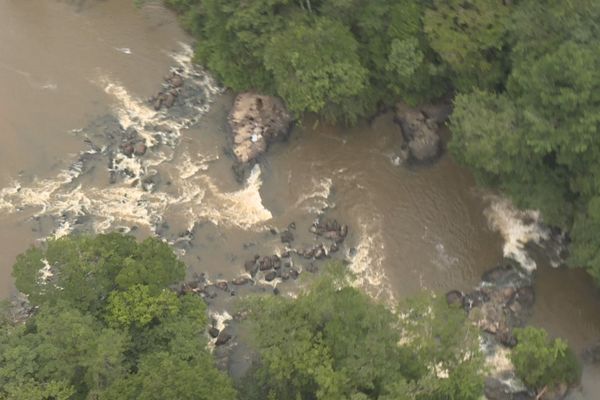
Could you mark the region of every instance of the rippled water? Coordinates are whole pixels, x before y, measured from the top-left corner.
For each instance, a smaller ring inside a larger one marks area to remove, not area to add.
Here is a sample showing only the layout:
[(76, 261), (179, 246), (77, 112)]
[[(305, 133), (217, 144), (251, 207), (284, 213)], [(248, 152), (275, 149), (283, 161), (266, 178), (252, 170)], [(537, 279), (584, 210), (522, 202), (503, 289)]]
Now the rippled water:
[[(312, 246), (316, 238), (307, 231), (314, 218), (323, 213), (351, 226), (343, 255), (357, 275), (357, 284), (375, 296), (391, 303), (424, 289), (441, 292), (452, 289), (467, 289), (478, 283), (481, 273), (508, 255), (536, 271), (537, 302), (533, 322), (569, 339), (580, 350), (598, 339), (600, 331), (600, 295), (583, 271), (550, 268), (548, 260), (530, 255), (523, 246), (526, 241), (542, 242), (549, 234), (535, 223), (538, 214), (513, 210), (509, 203), (478, 190), (471, 175), (446, 155), (433, 165), (418, 167), (396, 166), (393, 161), (403, 139), (391, 115), (384, 115), (351, 129), (323, 125), (309, 118), (295, 128), (287, 142), (274, 145), (266, 158), (242, 186), (235, 181), (231, 169), (232, 160), (224, 152), (227, 142), (226, 116), (233, 99), (202, 71), (191, 67), (189, 40), (179, 29), (173, 16), (155, 3), (138, 11), (127, 0), (38, 1), (34, 2), (0, 0), (0, 133), (3, 140), (0, 152), (0, 291), (3, 296), (13, 291), (9, 272), (16, 256), (35, 241), (76, 231), (126, 230), (138, 235), (156, 234), (171, 242), (192, 270), (208, 272), (210, 279), (232, 278), (243, 272), (243, 261), (255, 255), (282, 252), (279, 237), (270, 233), (271, 228), (282, 230), (291, 222), (297, 223), (296, 247)], [(193, 95), (169, 112), (155, 112), (145, 100), (159, 89), (163, 76), (172, 68), (180, 68)], [(129, 158), (118, 154), (105, 134), (108, 126), (134, 127), (149, 149), (145, 156)], [(588, 367), (585, 380), (587, 393), (594, 393), (597, 371)]]

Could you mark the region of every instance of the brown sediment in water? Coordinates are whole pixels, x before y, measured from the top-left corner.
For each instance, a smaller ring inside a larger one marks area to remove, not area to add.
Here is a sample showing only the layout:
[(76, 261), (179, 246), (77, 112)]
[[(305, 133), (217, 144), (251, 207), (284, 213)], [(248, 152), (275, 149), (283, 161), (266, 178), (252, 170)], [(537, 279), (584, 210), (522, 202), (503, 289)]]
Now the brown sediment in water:
[[(400, 300), (423, 289), (444, 292), (455, 288), (467, 291), (477, 284), (481, 273), (501, 260), (503, 239), (489, 228), (484, 212), (487, 206), (470, 173), (445, 154), (434, 164), (425, 166), (396, 166), (394, 161), (402, 147), (403, 137), (390, 112), (350, 129), (319, 124), (309, 118), (294, 129), (287, 143), (275, 143), (247, 186), (240, 186), (231, 172), (232, 160), (222, 153), (227, 141), (226, 118), (233, 100), (231, 94), (216, 95), (209, 111), (192, 129), (183, 129), (173, 145), (161, 144), (144, 154), (146, 173), (160, 175), (156, 188), (148, 192), (123, 181), (110, 185), (105, 161), (96, 163), (72, 185), (57, 183), (58, 177), (77, 160), (79, 152), (88, 149), (81, 130), (98, 117), (124, 109), (123, 94), (153, 110), (144, 100), (154, 94), (175, 60), (169, 55), (183, 50), (179, 42), (189, 42), (173, 15), (156, 4), (138, 11), (129, 1), (111, 0), (100, 2), (0, 2), (0, 86), (6, 89), (0, 103), (0, 189), (37, 189), (38, 205), (12, 204), (14, 211), (3, 208), (2, 199), (23, 200), (18, 194), (0, 197), (0, 294), (7, 296), (12, 289), (10, 270), (18, 253), (55, 231), (63, 209), (71, 217), (65, 198), (89, 200), (86, 227), (105, 217), (138, 207), (134, 217), (118, 214), (108, 228), (127, 227), (140, 237), (158, 231), (174, 244), (192, 270), (208, 273), (214, 279), (232, 280), (244, 271), (244, 261), (256, 254), (273, 254), (283, 247), (279, 235), (270, 234), (271, 227), (282, 231), (292, 222), (296, 222), (295, 246), (308, 249), (317, 243), (309, 230), (314, 218), (322, 212), (351, 226), (342, 256), (349, 259), (362, 287), (382, 299)], [(554, 270), (542, 265), (536, 273), (537, 300), (532, 323), (546, 327), (553, 334), (566, 337), (578, 350), (597, 340), (600, 329), (600, 294), (582, 271)], [(586, 385), (592, 385), (597, 376), (590, 367), (584, 375)], [(42, 211), (45, 204), (57, 214), (49, 216)], [(192, 228), (192, 238), (180, 240)], [(102, 210), (97, 203), (108, 202)]]

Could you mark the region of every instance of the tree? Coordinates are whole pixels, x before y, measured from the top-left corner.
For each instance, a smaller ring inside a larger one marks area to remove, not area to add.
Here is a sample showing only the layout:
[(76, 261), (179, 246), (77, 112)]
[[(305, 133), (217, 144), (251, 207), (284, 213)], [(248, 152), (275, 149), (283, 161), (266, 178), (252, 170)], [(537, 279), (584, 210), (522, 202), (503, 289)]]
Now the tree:
[(511, 360), (515, 367), (515, 371), (525, 384), (539, 391), (546, 387), (554, 387), (562, 383), (574, 384), (579, 381), (581, 374), (581, 368), (575, 355), (566, 342), (559, 338), (553, 340), (549, 339), (546, 330), (531, 327), (516, 329), (515, 333), (518, 343), (511, 353)]
[(363, 111), (354, 109), (356, 103), (355, 98), (360, 96), (366, 85), (367, 72), (361, 65), (357, 52), (357, 44), (351, 33), (339, 22), (321, 17), (307, 23), (299, 22), (290, 24), (289, 28), (273, 36), (265, 49), (264, 65), (273, 75), (277, 91), (286, 101), (291, 111), (300, 114), (307, 111), (323, 114), (331, 120), (339, 118), (352, 122)]
[(456, 307), (448, 305), (444, 297), (433, 298), (429, 294), (407, 300), (401, 309), (403, 320), (401, 321), (402, 335), (406, 343), (404, 352), (410, 354), (412, 359), (409, 365), (413, 377), (417, 377), (417, 399), (438, 400), (479, 399), (483, 391), (484, 360), (479, 348), (479, 331), (467, 321), (464, 311)]
[[(464, 311), (449, 307), (444, 301), (425, 298), (407, 304), (401, 313), (395, 314), (357, 290), (348, 286), (344, 276), (338, 271), (325, 277), (296, 299), (288, 299), (280, 297), (258, 298), (248, 303), (249, 319), (259, 360), (247, 381), (253, 382), (240, 392), (249, 399), (290, 399), (303, 398), (326, 399), (465, 399), (478, 399), (483, 390), (482, 361), (478, 348), (478, 333), (467, 323)], [(439, 367), (449, 373), (446, 378)], [(434, 309), (429, 315), (422, 311)]]
[(192, 363), (166, 352), (159, 352), (146, 355), (141, 361), (138, 373), (118, 381), (99, 398), (108, 400), (112, 399), (131, 400), (160, 400), (167, 399), (190, 400), (211, 400), (215, 399), (230, 400), (236, 400), (236, 393), (227, 377), (214, 368), (212, 360), (208, 354)]
[(153, 238), (137, 243), (133, 237), (115, 234), (69, 237), (49, 241), (45, 248), (33, 248), (18, 257), (13, 272), (17, 289), (28, 295), (32, 305), (38, 305), (60, 301), (66, 302), (83, 311), (99, 312), (109, 293), (116, 288), (124, 289), (137, 284), (144, 284), (155, 292), (183, 279), (186, 267), (176, 257), (167, 244)]
[(455, 87), (461, 90), (470, 90), (474, 88), (493, 88), (503, 83), (505, 76), (504, 56), (503, 51), (507, 29), (508, 18), (510, 14), (510, 7), (501, 0), (433, 0), (433, 7), (425, 11), (424, 29), (432, 47), (452, 70), (454, 74), (452, 79)]
[(14, 269), (18, 287), (27, 294), (36, 307), (35, 312), (24, 324), (11, 323), (4, 309), (0, 321), (0, 398), (50, 400), (179, 398), (188, 399), (235, 399), (235, 392), (228, 378), (217, 370), (206, 346), (206, 306), (200, 297), (192, 295), (179, 295), (167, 287), (183, 277), (184, 267), (166, 244), (154, 238), (138, 243), (134, 238), (117, 234), (93, 236), (67, 237), (51, 241), (43, 248), (32, 248), (19, 257)]

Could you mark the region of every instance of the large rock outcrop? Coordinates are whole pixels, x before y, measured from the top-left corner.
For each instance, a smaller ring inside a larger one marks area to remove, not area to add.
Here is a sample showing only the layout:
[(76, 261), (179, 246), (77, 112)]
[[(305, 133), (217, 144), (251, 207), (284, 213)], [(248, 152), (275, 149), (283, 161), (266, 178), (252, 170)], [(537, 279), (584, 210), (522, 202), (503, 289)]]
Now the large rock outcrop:
[(410, 154), (413, 159), (420, 162), (424, 162), (431, 161), (438, 157), (441, 151), (441, 142), (438, 133), (439, 126), (436, 119), (427, 117), (422, 111), (408, 107), (403, 104), (398, 104), (396, 108), (396, 120), (400, 126)]
[(233, 152), (238, 163), (247, 164), (254, 160), (266, 151), (269, 144), (278, 139), (285, 137), (289, 131), (292, 119), (289, 113), (280, 99), (274, 97), (252, 93), (241, 93), (236, 98), (228, 119), (229, 124), (233, 134)]

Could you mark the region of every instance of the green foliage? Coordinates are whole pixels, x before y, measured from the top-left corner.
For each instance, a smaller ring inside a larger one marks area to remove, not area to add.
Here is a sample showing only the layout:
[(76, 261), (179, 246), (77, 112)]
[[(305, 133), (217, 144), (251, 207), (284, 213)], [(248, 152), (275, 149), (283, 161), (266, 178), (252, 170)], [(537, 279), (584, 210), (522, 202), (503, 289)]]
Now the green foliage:
[[(479, 331), (467, 321), (465, 313), (457, 307), (448, 306), (445, 297), (435, 298), (428, 296), (423, 296), (408, 300), (402, 308), (403, 317), (401, 324), (403, 335), (408, 341), (404, 353), (408, 352), (414, 358), (409, 366), (419, 378), (418, 384), (419, 392), (418, 399), (442, 399), (460, 400), (479, 399), (483, 390), (483, 357), (479, 350)], [(420, 371), (415, 371), (415, 365), (420, 365)], [(446, 376), (442, 380), (439, 376)]]
[(430, 41), (432, 47), (440, 56), (453, 72), (453, 80), (455, 87), (461, 90), (467, 90), (475, 88), (492, 88), (502, 83), (504, 79), (505, 73), (503, 48), (505, 44), (506, 27), (510, 11), (510, 7), (501, 0), (434, 0), (432, 8), (425, 12), (424, 29)]
[[(325, 277), (296, 299), (277, 297), (261, 297), (247, 303), (249, 318), (260, 359), (249, 380), (252, 384), (240, 391), (247, 399), (457, 399), (478, 399), (483, 392), (482, 359), (478, 349), (478, 333), (467, 323), (464, 311), (448, 307), (445, 302), (424, 297), (405, 306), (402, 313), (395, 314), (357, 290), (346, 285), (343, 274)], [(449, 373), (445, 378), (442, 371)]]
[(3, 398), (13, 400), (69, 400), (74, 393), (74, 389), (65, 383), (63, 382), (50, 382), (43, 384), (31, 380), (15, 383), (9, 383), (5, 388), (6, 397), (1, 397)]
[(355, 103), (354, 98), (359, 96), (365, 88), (367, 72), (361, 65), (357, 53), (357, 43), (346, 27), (338, 22), (322, 17), (315, 19), (309, 23), (293, 23), (285, 30), (274, 35), (266, 47), (264, 55), (264, 65), (273, 75), (278, 94), (285, 98), (288, 106), (293, 113), (301, 113), (306, 111), (322, 113), (332, 121), (338, 116), (352, 123), (359, 112), (353, 107)]
[(128, 327), (135, 324), (139, 327), (143, 327), (156, 320), (173, 315), (178, 311), (178, 299), (176, 294), (172, 291), (168, 290), (164, 290), (159, 294), (155, 296), (151, 296), (149, 287), (145, 285), (136, 285), (129, 288), (125, 291), (110, 293), (107, 306), (107, 321), (112, 325), (123, 327)]
[(49, 242), (45, 248), (32, 248), (18, 258), (14, 271), (18, 288), (29, 296), (38, 311), (23, 325), (9, 323), (9, 313), (4, 312), (0, 329), (0, 399), (72, 400), (77, 399), (208, 399), (217, 398), (234, 400), (235, 393), (228, 378), (217, 370), (206, 348), (206, 306), (200, 298), (190, 295), (179, 296), (166, 287), (183, 278), (185, 270), (167, 245), (157, 239), (148, 239), (138, 244), (132, 237), (111, 234), (97, 236), (67, 237)]
[(153, 400), (173, 399), (184, 400), (211, 400), (215, 399), (232, 400), (236, 398), (236, 394), (227, 377), (214, 368), (212, 360), (208, 354), (201, 358), (190, 362), (175, 355), (164, 352), (157, 352), (144, 357), (139, 365), (139, 370), (136, 374), (115, 383), (101, 398), (107, 400), (111, 399), (130, 400), (136, 399)]
[(531, 327), (515, 330), (518, 343), (511, 353), (511, 360), (514, 364), (517, 375), (522, 379), (524, 383), (539, 390), (546, 386), (553, 387), (561, 383), (574, 384), (579, 381), (581, 374), (581, 368), (575, 355), (566, 342), (559, 338), (550, 341), (545, 330)]
[(295, 113), (316, 112), (328, 120), (350, 122), (373, 113), (379, 104), (391, 104), (400, 96), (412, 103), (433, 99), (444, 95), (450, 87), (445, 69), (429, 46), (422, 29), (422, 20), (425, 10), (424, 3), (411, 0), (384, 0), (375, 2), (363, 0), (300, 1), (284, 0), (166, 0), (167, 4), (181, 14), (185, 26), (198, 38), (196, 60), (208, 68), (226, 85), (238, 91), (257, 90), (281, 96)]
[(117, 234), (107, 235), (69, 237), (49, 241), (45, 250), (33, 248), (18, 257), (13, 272), (17, 289), (28, 295), (32, 305), (40, 305), (46, 303), (55, 303), (60, 299), (83, 311), (98, 312), (110, 292), (117, 288), (124, 289), (137, 284), (147, 285), (154, 294), (167, 286), (183, 279), (186, 267), (176, 257), (166, 244), (156, 239), (149, 239), (137, 244), (134, 238)]

